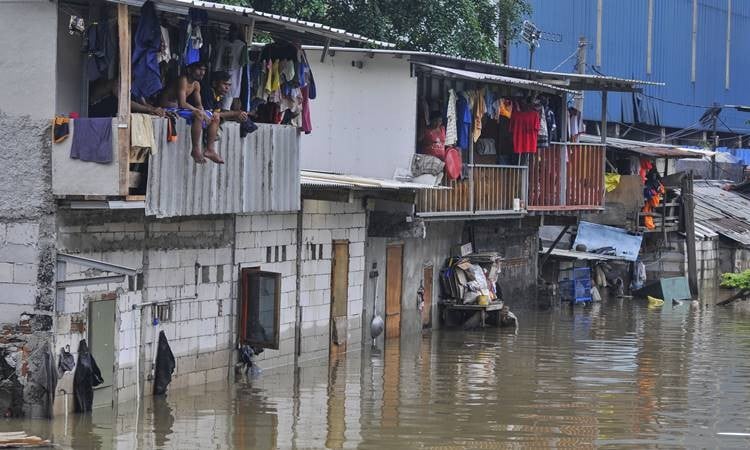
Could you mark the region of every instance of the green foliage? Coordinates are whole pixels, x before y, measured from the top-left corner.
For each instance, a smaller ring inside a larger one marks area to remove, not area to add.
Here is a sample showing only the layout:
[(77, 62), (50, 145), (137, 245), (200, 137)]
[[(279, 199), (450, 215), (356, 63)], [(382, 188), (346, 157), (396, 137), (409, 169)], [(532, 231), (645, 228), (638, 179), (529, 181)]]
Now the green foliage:
[(522, 19), (532, 12), (528, 0), (305, 0), (218, 0), (227, 3), (253, 7), (261, 11), (275, 13), (323, 23), (376, 39), (395, 43), (399, 48), (443, 53), (464, 57), (495, 61), (499, 60), (498, 37), (508, 44), (517, 39)]
[(746, 270), (740, 273), (724, 273), (722, 276), (721, 287), (746, 290), (750, 290), (750, 270)]

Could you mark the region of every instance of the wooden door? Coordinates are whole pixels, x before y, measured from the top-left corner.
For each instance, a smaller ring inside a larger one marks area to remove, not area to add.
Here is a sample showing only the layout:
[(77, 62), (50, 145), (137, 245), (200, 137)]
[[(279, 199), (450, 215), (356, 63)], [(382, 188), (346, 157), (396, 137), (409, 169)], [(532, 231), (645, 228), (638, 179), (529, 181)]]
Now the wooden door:
[(432, 302), (433, 280), (433, 266), (425, 266), (423, 272), (423, 298), (424, 302), (422, 312), (422, 324), (423, 328), (431, 328), (431, 310)]
[(403, 244), (387, 245), (386, 256), (386, 313), (385, 324), (386, 332), (385, 336), (387, 338), (400, 337), (400, 318), (401, 308), (402, 286)]
[(346, 342), (348, 329), (347, 314), (348, 293), (349, 279), (349, 240), (339, 240), (333, 242), (333, 251), (331, 269), (331, 297), (330, 320), (330, 351), (331, 355), (346, 351)]
[(89, 303), (89, 338), (88, 343), (91, 354), (100, 369), (103, 382), (94, 388), (93, 407), (104, 406), (111, 406), (113, 402), (113, 385), (115, 356), (114, 345), (116, 316), (115, 315), (116, 300), (98, 300)]

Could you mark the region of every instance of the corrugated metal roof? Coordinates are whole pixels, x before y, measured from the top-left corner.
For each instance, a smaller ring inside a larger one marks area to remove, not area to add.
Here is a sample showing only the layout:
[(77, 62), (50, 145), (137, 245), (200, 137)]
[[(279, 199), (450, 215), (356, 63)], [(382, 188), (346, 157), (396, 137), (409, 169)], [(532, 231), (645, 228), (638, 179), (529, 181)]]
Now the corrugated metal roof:
[(745, 246), (750, 246), (750, 200), (735, 192), (723, 190), (718, 184), (712, 182), (696, 181), (694, 187), (695, 206), (694, 211), (695, 220), (701, 227), (712, 231), (735, 241)]
[[(619, 138), (607, 137), (607, 146), (618, 149), (632, 152), (651, 157), (660, 158), (702, 158), (705, 154), (693, 150), (671, 145), (631, 140)], [(579, 142), (601, 144), (601, 136), (585, 135), (579, 135)]]
[[(320, 36), (343, 42), (354, 41), (382, 47), (395, 47), (395, 44), (372, 39), (361, 35), (318, 23), (280, 15), (263, 12), (247, 7), (195, 0), (155, 0), (157, 8), (187, 15), (187, 8), (196, 8), (205, 10), (218, 15), (230, 15), (247, 23), (254, 19), (256, 30), (274, 32), (280, 27), (298, 33), (301, 42), (310, 41), (308, 33), (314, 36)], [(107, 0), (116, 3), (122, 3), (140, 7), (146, 0)]]
[(299, 159), (299, 138), (297, 130), (290, 126), (258, 124), (258, 130), (243, 139), (239, 138), (239, 124), (230, 122), (222, 125), (222, 135), (217, 149), (224, 159), (226, 164), (218, 165), (211, 162), (200, 165), (195, 163), (190, 156), (190, 130), (183, 119), (177, 121), (177, 142), (167, 143), (164, 119), (154, 118), (154, 129), (157, 139), (156, 154), (151, 157), (146, 198), (146, 214), (161, 217), (219, 214), (297, 211), (300, 206)]
[(543, 83), (537, 81), (485, 73), (423, 63), (419, 62), (413, 63), (419, 68), (428, 72), (452, 78), (457, 78), (495, 84), (509, 85), (524, 88), (532, 88), (555, 92), (566, 92), (574, 94), (578, 92), (563, 88)]
[[(576, 91), (581, 90), (599, 90), (604, 86), (610, 86), (606, 89), (614, 92), (621, 91), (628, 92), (636, 89), (640, 86), (665, 86), (661, 82), (627, 78), (611, 76), (537, 70), (492, 62), (437, 53), (407, 50), (383, 49), (361, 49), (346, 47), (330, 47), (329, 50), (336, 52), (360, 52), (365, 51), (370, 53), (389, 54), (396, 56), (411, 56), (410, 60), (416, 63), (445, 65), (451, 63), (464, 65), (461, 69), (470, 69), (474, 71), (491, 70), (500, 75), (513, 75), (537, 81), (555, 85), (558, 89), (562, 87)], [(313, 49), (322, 50), (322, 46), (305, 46), (305, 49)]]
[(447, 187), (421, 184), (392, 180), (365, 177), (353, 175), (336, 174), (325, 172), (302, 170), (300, 173), (300, 182), (302, 186), (307, 187), (343, 188), (356, 190), (361, 189), (374, 189), (378, 190), (383, 189), (389, 190), (408, 189), (414, 190), (433, 189), (448, 189)]

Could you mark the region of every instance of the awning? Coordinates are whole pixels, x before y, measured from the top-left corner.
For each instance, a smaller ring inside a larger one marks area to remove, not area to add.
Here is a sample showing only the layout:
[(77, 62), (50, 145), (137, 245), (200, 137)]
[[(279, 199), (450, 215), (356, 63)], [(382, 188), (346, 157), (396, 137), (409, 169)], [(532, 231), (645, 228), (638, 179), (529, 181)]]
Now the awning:
[(315, 188), (340, 188), (356, 190), (377, 189), (397, 190), (402, 189), (413, 190), (436, 189), (450, 189), (444, 186), (429, 185), (392, 180), (365, 177), (353, 175), (336, 174), (325, 172), (302, 170), (300, 173), (300, 182), (302, 187)]
[(700, 226), (734, 241), (743, 246), (750, 248), (750, 200), (738, 193), (722, 189), (719, 183), (715, 183), (708, 181), (695, 181), (694, 186), (694, 193), (695, 204), (694, 211), (696, 227)]
[[(606, 145), (612, 148), (635, 153), (645, 156), (655, 158), (668, 158), (672, 159), (689, 158), (695, 158), (699, 159), (703, 157), (703, 153), (681, 147), (671, 145), (631, 140), (619, 138), (607, 137)], [(584, 134), (579, 136), (579, 142), (584, 143), (592, 143), (601, 144), (601, 137)]]
[[(368, 38), (364, 36), (318, 23), (280, 15), (263, 12), (247, 7), (194, 0), (155, 0), (157, 10), (183, 15), (187, 15), (190, 8), (202, 9), (207, 11), (211, 19), (233, 23), (249, 24), (254, 23), (255, 30), (267, 32), (290, 41), (308, 44), (327, 44), (328, 39), (335, 42), (355, 42), (382, 47), (394, 47), (395, 44)], [(140, 8), (146, 0), (107, 0), (113, 3), (121, 3)]]
[(506, 76), (460, 69), (417, 62), (413, 62), (417, 69), (423, 72), (429, 73), (449, 78), (468, 80), (492, 84), (507, 85), (521, 88), (554, 93), (565, 92), (573, 94), (578, 94), (578, 92), (568, 89), (543, 83), (537, 81), (510, 77)]
[[(580, 260), (602, 261), (609, 260), (619, 260), (623, 261), (627, 260), (626, 258), (619, 256), (595, 254), (595, 253), (584, 252), (555, 248), (550, 253), (551, 256), (565, 258)], [(546, 254), (549, 250), (549, 248), (544, 248), (538, 252), (541, 254)]]

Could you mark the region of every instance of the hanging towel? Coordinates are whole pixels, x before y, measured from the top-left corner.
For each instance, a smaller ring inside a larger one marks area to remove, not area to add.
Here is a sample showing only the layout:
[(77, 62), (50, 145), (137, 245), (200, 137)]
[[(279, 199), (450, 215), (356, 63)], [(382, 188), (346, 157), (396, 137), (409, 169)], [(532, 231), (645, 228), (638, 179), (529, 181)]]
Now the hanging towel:
[(74, 125), (72, 143), (70, 157), (79, 160), (106, 164), (111, 163), (113, 158), (112, 141), (112, 118), (80, 118), (72, 121)]
[(482, 119), (485, 114), (486, 110), (485, 100), (484, 93), (484, 87), (474, 93), (475, 108), (474, 111), (474, 124), (472, 134), (472, 138), (473, 142), (477, 142), (477, 141), (481, 135), (482, 127)]
[(457, 136), (457, 127), (456, 94), (454, 90), (450, 88), (446, 113), (447, 120), (446, 125), (446, 136), (445, 145), (450, 146), (455, 145), (458, 139)]
[(167, 387), (171, 380), (175, 367), (175, 359), (170, 347), (164, 331), (160, 331), (158, 339), (157, 353), (154, 374), (155, 372), (153, 390), (154, 395), (164, 395), (167, 391)]
[(150, 151), (153, 155), (157, 151), (153, 126), (153, 116), (143, 114), (133, 113), (131, 116), (131, 136), (130, 163), (143, 163), (146, 159), (146, 154)]

